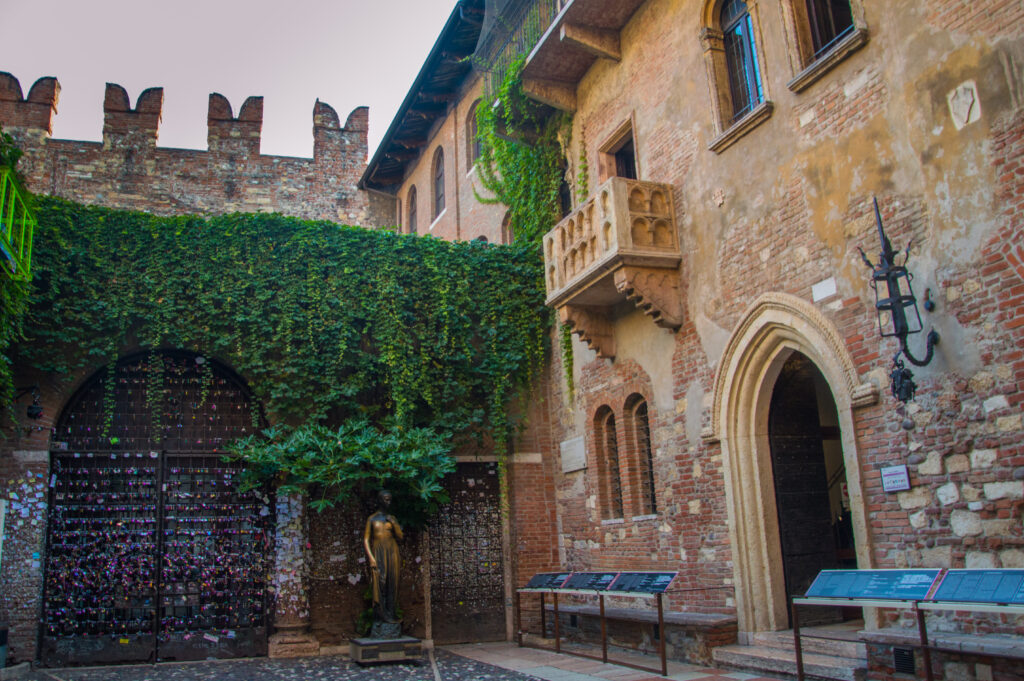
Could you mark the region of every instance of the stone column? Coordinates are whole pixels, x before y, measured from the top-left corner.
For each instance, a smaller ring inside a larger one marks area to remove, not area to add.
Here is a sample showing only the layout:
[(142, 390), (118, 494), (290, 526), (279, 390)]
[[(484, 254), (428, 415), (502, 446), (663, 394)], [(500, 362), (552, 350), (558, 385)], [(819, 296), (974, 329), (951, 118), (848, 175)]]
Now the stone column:
[(268, 654), (270, 658), (297, 657), (319, 654), (319, 642), (309, 631), (309, 605), (305, 579), (306, 544), (307, 540), (304, 519), (304, 499), (299, 495), (278, 495), (276, 503), (275, 567), (273, 580), (275, 592), (275, 614), (274, 623), (275, 633), (270, 637)]

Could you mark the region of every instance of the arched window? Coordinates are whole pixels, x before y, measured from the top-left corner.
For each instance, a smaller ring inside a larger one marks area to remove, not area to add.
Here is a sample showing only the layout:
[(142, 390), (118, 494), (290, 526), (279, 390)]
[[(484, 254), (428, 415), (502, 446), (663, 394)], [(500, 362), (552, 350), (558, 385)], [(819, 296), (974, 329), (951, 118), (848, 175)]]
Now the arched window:
[(626, 401), (626, 419), (628, 444), (633, 461), (639, 474), (639, 484), (634, 496), (639, 512), (644, 515), (657, 513), (656, 492), (648, 407), (646, 400), (636, 393)]
[(481, 100), (476, 100), (470, 108), (466, 121), (466, 137), (467, 159), (467, 166), (471, 168), (474, 165), (481, 154), (481, 143), (478, 137), (477, 110)]
[(514, 240), (514, 234), (512, 229), (510, 212), (506, 212), (501, 223), (501, 243), (506, 244), (511, 244)]
[(613, 519), (624, 517), (615, 415), (609, 406), (601, 406), (595, 416), (595, 434), (602, 514), (602, 519)]
[(417, 234), (417, 193), (415, 185), (410, 187), (408, 192), (407, 225), (407, 232), (411, 234)]
[[(704, 27), (700, 33), (711, 91), (716, 135), (707, 148), (719, 153), (771, 116), (773, 106), (766, 96), (765, 85), (761, 71), (757, 33), (759, 24), (757, 18), (758, 4), (757, 0), (706, 0), (702, 19)], [(788, 0), (792, 2), (802, 2), (806, 0)]]
[(435, 153), (433, 163), (433, 187), (434, 209), (433, 218), (435, 219), (445, 210), (445, 187), (444, 164), (444, 153), (442, 147), (438, 147)]
[(726, 0), (721, 9), (720, 18), (731, 99), (731, 111), (728, 123), (734, 122), (751, 111), (755, 106), (763, 101), (763, 91), (758, 64), (757, 49), (753, 37), (753, 27), (745, 0)]

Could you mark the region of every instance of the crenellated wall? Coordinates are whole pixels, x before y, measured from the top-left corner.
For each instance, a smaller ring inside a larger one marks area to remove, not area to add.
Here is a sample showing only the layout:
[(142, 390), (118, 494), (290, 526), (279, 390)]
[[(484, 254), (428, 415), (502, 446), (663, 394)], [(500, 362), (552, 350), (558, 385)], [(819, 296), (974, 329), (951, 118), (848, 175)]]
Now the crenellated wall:
[(19, 165), (31, 191), (109, 207), (140, 210), (163, 215), (244, 212), (277, 212), (292, 216), (368, 226), (393, 225), (392, 207), (386, 202), (376, 201), (355, 187), (367, 161), (368, 108), (355, 108), (342, 127), (335, 109), (317, 100), (313, 110), (314, 158), (260, 155), (263, 97), (249, 97), (235, 115), (227, 98), (215, 92), (209, 96), (207, 151), (166, 148), (157, 145), (162, 114), (163, 88), (149, 88), (140, 94), (133, 108), (124, 87), (110, 83), (106, 85), (102, 142), (52, 139), (53, 118), (57, 113), (61, 84), (54, 78), (39, 78), (25, 97), (18, 79), (8, 73), (0, 73), (0, 125), (18, 141), (25, 153)]

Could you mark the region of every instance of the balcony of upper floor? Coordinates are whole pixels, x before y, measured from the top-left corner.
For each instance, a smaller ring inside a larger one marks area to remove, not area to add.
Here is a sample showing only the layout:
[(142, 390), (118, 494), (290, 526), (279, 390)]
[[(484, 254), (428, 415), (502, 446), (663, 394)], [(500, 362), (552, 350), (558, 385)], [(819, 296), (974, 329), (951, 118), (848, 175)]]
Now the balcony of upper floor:
[(658, 326), (676, 331), (682, 324), (682, 301), (679, 283), (679, 267), (682, 260), (671, 185), (614, 177), (601, 185), (592, 196), (545, 235), (543, 241), (547, 303), (558, 310), (562, 322), (570, 326), (603, 357), (614, 357), (612, 326), (616, 306), (630, 302), (651, 317)]
[(523, 90), (531, 98), (558, 109), (573, 112), (576, 107), (576, 86), (596, 60), (602, 58), (617, 61), (621, 59), (620, 36), (622, 29), (645, 0), (560, 0), (559, 9), (551, 23), (530, 51), (522, 72)]

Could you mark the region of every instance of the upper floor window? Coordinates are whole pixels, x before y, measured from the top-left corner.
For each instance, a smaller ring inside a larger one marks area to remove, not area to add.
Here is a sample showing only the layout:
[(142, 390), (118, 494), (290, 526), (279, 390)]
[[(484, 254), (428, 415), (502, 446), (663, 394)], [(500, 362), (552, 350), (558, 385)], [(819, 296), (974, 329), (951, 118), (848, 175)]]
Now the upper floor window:
[(598, 459), (597, 464), (602, 501), (602, 519), (623, 518), (623, 505), (615, 415), (610, 407), (602, 406), (595, 416), (595, 435)]
[(413, 234), (417, 234), (417, 193), (415, 185), (414, 185), (409, 188), (407, 199), (408, 203), (407, 214), (407, 232)]
[(637, 507), (642, 515), (657, 513), (656, 493), (648, 407), (646, 400), (641, 395), (633, 395), (627, 400), (626, 407), (628, 443), (639, 475), (639, 486), (634, 497), (638, 503)]
[(638, 168), (634, 138), (632, 117), (619, 126), (599, 148), (599, 176), (602, 183), (612, 177), (623, 177), (629, 179), (638, 179)]
[(745, 0), (726, 0), (721, 9), (720, 20), (731, 99), (731, 114), (729, 118), (730, 123), (740, 119), (764, 100), (763, 89), (758, 63), (757, 49), (753, 36), (753, 26)]
[(444, 153), (442, 148), (439, 146), (435, 153), (433, 163), (433, 177), (434, 211), (433, 218), (435, 219), (445, 210), (445, 183), (444, 160)]
[(806, 0), (808, 22), (814, 51), (814, 58), (818, 57), (832, 48), (836, 42), (844, 37), (854, 29), (854, 24), (849, 0)]
[(477, 111), (480, 100), (476, 100), (471, 107), (466, 122), (467, 163), (470, 168), (474, 165), (481, 154), (481, 143), (478, 136)]
[(867, 27), (857, 18), (865, 16), (861, 0), (783, 0), (784, 15), (787, 19), (786, 27), (791, 53), (791, 61), (796, 67), (794, 78), (786, 85), (793, 91), (800, 92), (807, 88), (867, 43), (868, 37)]

